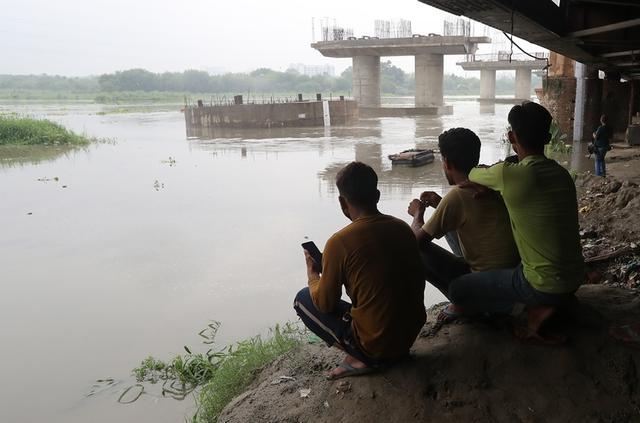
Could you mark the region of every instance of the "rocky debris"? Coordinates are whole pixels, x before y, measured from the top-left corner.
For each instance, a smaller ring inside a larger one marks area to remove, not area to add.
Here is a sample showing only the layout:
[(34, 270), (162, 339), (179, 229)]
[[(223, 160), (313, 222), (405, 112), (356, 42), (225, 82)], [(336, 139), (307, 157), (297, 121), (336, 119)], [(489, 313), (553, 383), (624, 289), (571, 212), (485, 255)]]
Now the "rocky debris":
[(640, 187), (635, 183), (608, 177), (604, 178), (590, 175), (579, 180), (577, 185), (579, 190), (579, 218), (581, 229), (580, 233), (583, 250), (591, 283), (603, 283), (633, 289), (640, 286), (640, 278), (633, 263), (638, 262), (640, 251), (638, 247), (640, 235)]

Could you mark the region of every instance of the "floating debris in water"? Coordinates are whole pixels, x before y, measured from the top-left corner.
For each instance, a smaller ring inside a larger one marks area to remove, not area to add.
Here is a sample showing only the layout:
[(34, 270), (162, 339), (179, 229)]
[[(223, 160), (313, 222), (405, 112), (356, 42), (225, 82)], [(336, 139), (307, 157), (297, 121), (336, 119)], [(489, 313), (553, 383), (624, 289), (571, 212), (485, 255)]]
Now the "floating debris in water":
[(38, 178), (37, 181), (42, 182), (48, 182), (52, 181), (57, 182), (59, 181), (59, 177), (55, 176), (57, 177), (49, 178), (45, 177), (41, 178)]
[(97, 379), (95, 383), (91, 387), (90, 391), (86, 395), (86, 397), (90, 397), (95, 395), (108, 389), (116, 385), (116, 382), (114, 378), (105, 378), (103, 379)]
[(162, 183), (157, 180), (156, 179), (153, 186), (156, 191), (158, 191), (165, 188), (164, 183)]
[[(143, 385), (139, 384), (136, 384), (129, 387), (122, 393), (118, 399), (118, 402), (124, 404), (129, 404), (134, 402), (144, 393), (145, 389)], [(133, 392), (130, 395), (129, 392)]]
[(172, 167), (176, 165), (176, 160), (170, 156), (169, 156), (168, 160), (163, 160), (162, 163), (166, 163), (169, 164), (170, 167)]

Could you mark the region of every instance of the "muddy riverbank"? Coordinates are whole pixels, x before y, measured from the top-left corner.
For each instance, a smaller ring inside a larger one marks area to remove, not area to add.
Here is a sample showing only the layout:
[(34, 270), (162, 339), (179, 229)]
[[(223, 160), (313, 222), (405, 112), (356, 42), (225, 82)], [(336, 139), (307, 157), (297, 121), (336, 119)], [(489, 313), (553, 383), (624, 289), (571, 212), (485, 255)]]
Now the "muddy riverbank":
[[(631, 422), (640, 419), (638, 396), (640, 392), (640, 351), (618, 342), (608, 335), (608, 328), (640, 321), (638, 244), (640, 207), (640, 188), (636, 182), (640, 174), (640, 149), (621, 148), (610, 155), (609, 176), (601, 179), (584, 172), (578, 179), (581, 233), (592, 284), (586, 284), (576, 293), (580, 304), (560, 315), (552, 325), (568, 336), (567, 344), (555, 347), (524, 344), (514, 339), (507, 320), (461, 321), (444, 328), (434, 335), (419, 337), (412, 350), (411, 359), (383, 373), (366, 377), (327, 381), (324, 375), (341, 361), (341, 353), (320, 345), (307, 345), (278, 360), (263, 370), (249, 389), (229, 404), (220, 417), (219, 422), (334, 422), (371, 421), (559, 422), (574, 421), (597, 422)], [(431, 308), (423, 335), (429, 334), (439, 307)]]
[[(640, 299), (630, 290), (592, 285), (582, 287), (577, 294), (581, 305), (565, 315), (557, 326), (570, 338), (565, 345), (558, 347), (530, 345), (515, 340), (506, 321), (463, 321), (447, 326), (432, 337), (419, 337), (414, 345), (410, 359), (382, 373), (327, 382), (324, 375), (341, 361), (341, 353), (320, 345), (307, 345), (276, 361), (259, 374), (250, 389), (230, 403), (217, 422), (354, 422), (358, 421), (449, 422), (631, 422), (639, 419), (638, 407), (640, 352), (617, 343), (607, 335), (606, 326), (640, 320)], [(429, 312), (429, 322), (435, 321), (436, 308)]]

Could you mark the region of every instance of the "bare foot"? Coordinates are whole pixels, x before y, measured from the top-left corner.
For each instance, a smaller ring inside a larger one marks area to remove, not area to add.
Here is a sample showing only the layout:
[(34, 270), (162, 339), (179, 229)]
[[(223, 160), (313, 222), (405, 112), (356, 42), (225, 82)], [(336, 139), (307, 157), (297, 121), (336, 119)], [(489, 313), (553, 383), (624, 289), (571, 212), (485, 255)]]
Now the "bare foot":
[(540, 328), (544, 322), (550, 318), (555, 312), (555, 308), (548, 306), (540, 306), (538, 307), (532, 307), (527, 310), (527, 325), (529, 330), (534, 333), (539, 333)]
[(336, 379), (342, 377), (347, 374), (356, 373), (361, 373), (357, 370), (368, 369), (368, 366), (363, 362), (348, 354), (346, 354), (342, 364), (334, 369), (328, 374), (327, 379)]
[(544, 335), (540, 333), (540, 329), (543, 323), (547, 320), (554, 314), (556, 309), (554, 307), (546, 306), (540, 306), (527, 309), (527, 324), (528, 325), (514, 328), (514, 335), (522, 341), (534, 341), (545, 344), (560, 344), (566, 342), (566, 336), (559, 334), (546, 333)]

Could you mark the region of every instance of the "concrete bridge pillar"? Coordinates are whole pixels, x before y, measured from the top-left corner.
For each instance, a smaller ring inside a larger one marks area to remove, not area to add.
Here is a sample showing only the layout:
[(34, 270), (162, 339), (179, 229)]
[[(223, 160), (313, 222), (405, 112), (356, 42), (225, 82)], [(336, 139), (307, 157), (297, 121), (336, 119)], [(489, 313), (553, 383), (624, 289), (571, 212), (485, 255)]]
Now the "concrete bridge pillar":
[(380, 56), (353, 56), (352, 79), (352, 89), (354, 98), (358, 103), (359, 107), (380, 107)]
[(531, 100), (531, 69), (516, 69), (515, 88), (515, 98), (523, 100)]
[(415, 56), (415, 107), (436, 106), (443, 106), (443, 82), (444, 78), (443, 59), (443, 54), (423, 54)]
[(495, 99), (496, 75), (496, 70), (490, 69), (481, 69), (480, 74), (480, 99), (483, 100), (491, 99), (491, 100)]

